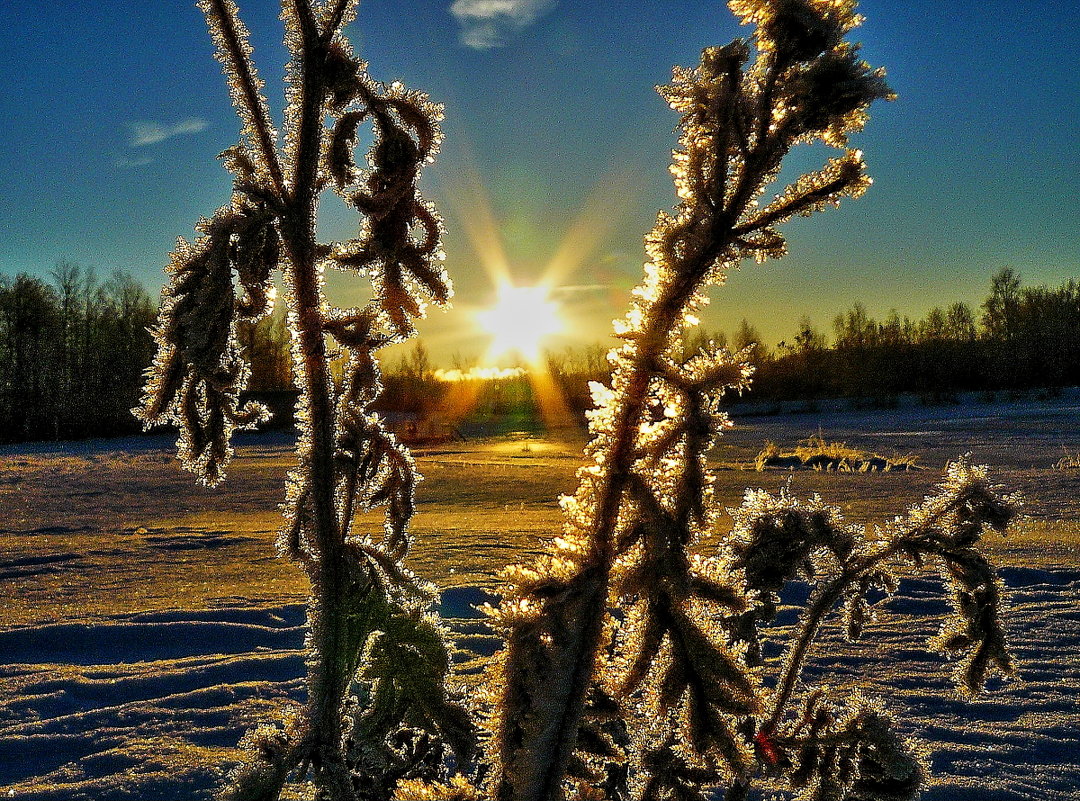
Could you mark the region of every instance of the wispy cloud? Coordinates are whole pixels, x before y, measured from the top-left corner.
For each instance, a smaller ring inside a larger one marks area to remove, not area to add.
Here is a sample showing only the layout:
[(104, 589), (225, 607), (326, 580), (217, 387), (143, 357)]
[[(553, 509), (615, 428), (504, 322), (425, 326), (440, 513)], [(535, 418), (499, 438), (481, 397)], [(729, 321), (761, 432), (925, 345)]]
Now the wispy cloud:
[(132, 134), (128, 144), (133, 147), (140, 147), (154, 144), (173, 137), (197, 133), (206, 129), (210, 125), (207, 121), (197, 118), (188, 118), (175, 123), (169, 124), (153, 121), (137, 121), (129, 124)]
[(510, 37), (533, 23), (555, 6), (555, 0), (455, 0), (449, 9), (461, 28), (460, 35), (463, 44), (473, 49), (489, 49), (505, 45)]

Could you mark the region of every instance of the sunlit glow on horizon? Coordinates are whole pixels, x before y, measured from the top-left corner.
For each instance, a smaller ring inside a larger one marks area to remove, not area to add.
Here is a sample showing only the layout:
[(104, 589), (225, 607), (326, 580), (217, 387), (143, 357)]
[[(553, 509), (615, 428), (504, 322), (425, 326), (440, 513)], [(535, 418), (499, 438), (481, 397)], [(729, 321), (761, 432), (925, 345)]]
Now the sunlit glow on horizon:
[[(553, 344), (552, 338), (558, 336), (564, 345), (567, 339), (585, 336), (602, 339), (609, 333), (606, 327), (592, 332), (582, 321), (581, 306), (595, 305), (591, 298), (584, 304), (576, 301), (582, 293), (613, 292), (608, 265), (611, 236), (629, 209), (627, 200), (636, 190), (635, 178), (626, 170), (609, 172), (599, 180), (570, 222), (554, 251), (540, 269), (535, 271), (536, 255), (526, 247), (515, 256), (522, 262), (512, 264), (506, 246), (504, 224), (494, 212), (489, 194), (477, 169), (464, 168), (449, 198), (450, 206), (472, 248), (476, 265), (496, 289), (497, 297), (491, 309), (469, 309), (473, 331), (486, 333), (488, 346), (478, 362), (487, 366), (512, 364), (515, 356), (533, 373), (539, 365), (544, 347)], [(519, 248), (530, 241), (529, 235), (517, 232), (514, 239)], [(563, 313), (572, 307), (574, 314)]]
[(517, 378), (526, 374), (526, 370), (522, 367), (503, 368), (495, 367), (472, 367), (466, 370), (455, 368), (447, 370), (442, 368), (434, 370), (434, 376), (437, 380), (449, 383), (469, 381), (488, 381)]

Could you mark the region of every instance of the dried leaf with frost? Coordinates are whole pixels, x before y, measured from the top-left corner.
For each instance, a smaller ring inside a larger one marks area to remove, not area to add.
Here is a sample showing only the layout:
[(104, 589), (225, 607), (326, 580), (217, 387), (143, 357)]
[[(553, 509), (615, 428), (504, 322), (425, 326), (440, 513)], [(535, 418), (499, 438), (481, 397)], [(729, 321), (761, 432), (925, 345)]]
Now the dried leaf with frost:
[(915, 801), (926, 784), (929, 760), (925, 749), (912, 744), (895, 732), (896, 725), (878, 704), (858, 696), (849, 700), (846, 708), (829, 701), (824, 693), (818, 691), (809, 695), (793, 725), (768, 738), (778, 761), (782, 759), (787, 769), (784, 774), (801, 799), (808, 801)]
[(234, 430), (251, 428), (269, 418), (265, 407), (252, 401), (241, 405), (240, 394), (246, 386), (249, 372), (236, 339), (236, 322), (244, 315), (234, 293), (233, 276), (236, 254), (233, 240), (237, 230), (245, 230), (249, 218), (229, 207), (199, 224), (200, 237), (192, 244), (181, 239), (169, 265), (170, 281), (163, 289), (158, 324), (153, 333), (159, 349), (151, 368), (140, 407), (134, 411), (147, 427), (170, 422), (180, 429), (178, 448), (183, 465), (211, 487), (219, 482), (232, 455), (231, 436)]

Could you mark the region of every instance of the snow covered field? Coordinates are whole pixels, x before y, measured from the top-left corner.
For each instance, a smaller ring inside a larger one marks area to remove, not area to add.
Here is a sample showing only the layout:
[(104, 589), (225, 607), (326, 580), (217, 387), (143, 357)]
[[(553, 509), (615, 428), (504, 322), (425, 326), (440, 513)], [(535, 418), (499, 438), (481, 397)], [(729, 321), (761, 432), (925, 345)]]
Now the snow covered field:
[[(179, 799), (206, 799), (235, 754), (233, 747), (247, 726), (302, 695), (304, 579), (273, 553), (276, 506), (290, 453), (289, 438), (271, 433), (245, 439), (230, 478), (218, 491), (199, 489), (175, 467), (167, 437), (0, 448), (0, 799)], [(791, 479), (796, 494), (819, 492), (855, 520), (881, 520), (904, 509), (931, 489), (945, 460), (968, 452), (1008, 489), (1024, 491), (1033, 520), (991, 548), (1011, 597), (1008, 627), (1020, 674), (969, 703), (948, 692), (950, 667), (924, 646), (945, 609), (939, 588), (928, 577), (912, 577), (884, 608), (862, 644), (847, 647), (830, 628), (810, 670), (834, 685), (854, 683), (883, 698), (906, 732), (931, 744), (935, 785), (924, 796), (932, 801), (1080, 799), (1080, 475), (1051, 469), (1064, 451), (1080, 451), (1080, 398), (1068, 395), (1054, 401), (854, 412), (835, 411), (741, 418), (717, 453), (719, 493), (727, 505), (737, 504), (744, 486), (776, 487), (790, 475), (743, 470), (766, 438), (787, 448), (821, 428), (823, 436), (887, 455), (914, 453), (928, 469), (914, 474), (796, 474)], [(499, 439), (427, 451), (418, 460), (427, 479), (421, 486), (413, 567), (445, 588), (441, 604), (463, 649), (486, 655), (496, 646), (472, 611), (504, 563), (536, 549), (538, 539), (558, 532), (557, 494), (572, 490), (580, 442)]]

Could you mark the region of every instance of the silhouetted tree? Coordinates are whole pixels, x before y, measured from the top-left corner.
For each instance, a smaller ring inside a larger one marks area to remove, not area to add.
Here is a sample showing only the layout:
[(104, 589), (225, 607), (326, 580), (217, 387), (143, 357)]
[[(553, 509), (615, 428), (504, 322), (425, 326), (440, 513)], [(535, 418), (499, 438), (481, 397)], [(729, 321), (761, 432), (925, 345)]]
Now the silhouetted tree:
[(978, 333), (975, 317), (971, 309), (966, 303), (960, 301), (950, 305), (945, 313), (945, 324), (946, 338), (955, 342), (969, 343), (975, 341)]
[(1013, 269), (1007, 266), (995, 274), (992, 279), (990, 296), (983, 303), (982, 325), (987, 337), (999, 341), (1007, 341), (1015, 335), (1020, 298), (1020, 275)]
[(748, 362), (756, 368), (770, 359), (771, 355), (770, 349), (764, 341), (758, 329), (743, 318), (731, 338), (731, 350), (737, 353), (748, 349)]

